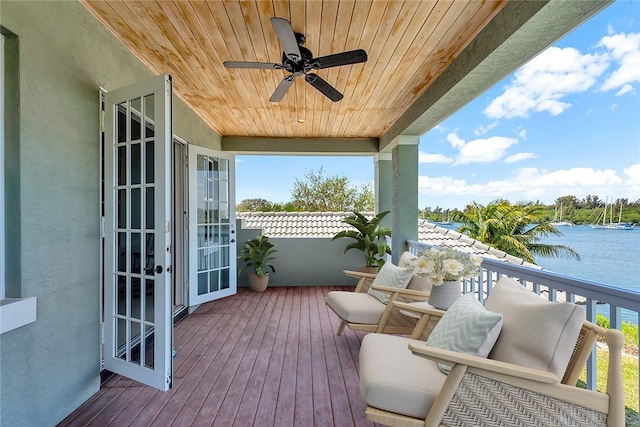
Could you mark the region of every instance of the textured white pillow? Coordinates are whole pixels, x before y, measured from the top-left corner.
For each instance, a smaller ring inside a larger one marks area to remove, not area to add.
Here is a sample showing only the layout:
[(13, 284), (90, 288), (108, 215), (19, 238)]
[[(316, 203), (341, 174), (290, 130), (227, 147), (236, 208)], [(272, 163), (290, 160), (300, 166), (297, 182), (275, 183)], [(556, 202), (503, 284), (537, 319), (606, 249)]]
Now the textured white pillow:
[[(412, 271), (405, 268), (398, 267), (390, 262), (386, 262), (378, 273), (372, 284), (373, 285), (377, 285), (405, 289), (412, 277)], [(372, 289), (368, 289), (368, 293), (376, 298), (386, 305), (388, 303), (390, 296), (388, 293)]]
[(553, 303), (527, 289), (510, 278), (503, 276), (494, 287), (485, 304), (485, 308), (490, 311), (503, 314), (504, 320), (501, 334), (490, 355), (492, 359), (553, 373), (561, 379), (564, 375), (585, 318), (585, 312), (583, 308), (570, 303)]
[[(467, 294), (454, 302), (438, 323), (427, 340), (427, 345), (439, 348), (482, 357), (487, 357), (491, 351), (501, 331), (503, 315), (497, 313), (493, 313), (485, 309), (475, 298), (473, 294)], [(443, 373), (448, 374), (451, 368), (448, 364), (438, 363), (439, 368)]]

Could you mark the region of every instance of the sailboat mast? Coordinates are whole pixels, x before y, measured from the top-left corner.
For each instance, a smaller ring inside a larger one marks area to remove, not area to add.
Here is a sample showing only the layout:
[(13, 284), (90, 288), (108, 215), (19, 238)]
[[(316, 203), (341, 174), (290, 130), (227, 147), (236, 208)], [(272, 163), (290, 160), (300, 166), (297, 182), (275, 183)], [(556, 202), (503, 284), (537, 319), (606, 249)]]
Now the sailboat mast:
[(621, 223), (622, 221), (621, 222), (622, 206), (622, 202), (620, 202), (619, 213), (619, 221), (617, 222)]

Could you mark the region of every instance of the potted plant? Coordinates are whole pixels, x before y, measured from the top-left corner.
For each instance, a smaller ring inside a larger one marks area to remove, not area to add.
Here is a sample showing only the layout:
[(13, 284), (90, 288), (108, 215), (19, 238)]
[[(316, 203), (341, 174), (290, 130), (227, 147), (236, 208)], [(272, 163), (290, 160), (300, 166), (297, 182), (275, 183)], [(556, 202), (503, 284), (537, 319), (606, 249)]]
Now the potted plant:
[(274, 259), (273, 253), (277, 252), (274, 245), (270, 242), (268, 237), (261, 234), (245, 242), (245, 246), (240, 252), (237, 258), (242, 260), (246, 263), (238, 272), (239, 276), (245, 269), (252, 268), (248, 273), (248, 278), (249, 286), (252, 291), (262, 292), (267, 288), (269, 277), (268, 269), (275, 273), (275, 267), (269, 263)]
[(439, 309), (446, 310), (461, 296), (461, 279), (469, 279), (478, 275), (482, 261), (480, 256), (459, 251), (449, 247), (435, 247), (420, 251), (411, 261), (413, 265), (413, 274), (422, 277), (426, 277), (432, 284), (429, 300), (429, 304)]
[(346, 217), (341, 221), (351, 226), (356, 230), (344, 230), (337, 233), (332, 240), (340, 238), (350, 238), (356, 240), (345, 247), (345, 253), (351, 249), (357, 249), (361, 251), (365, 258), (365, 268), (360, 268), (361, 271), (376, 272), (381, 268), (384, 263), (384, 258), (385, 254), (391, 254), (391, 249), (387, 244), (385, 238), (391, 235), (391, 229), (380, 226), (380, 222), (390, 211), (381, 212), (369, 220), (361, 213), (354, 211), (352, 215)]

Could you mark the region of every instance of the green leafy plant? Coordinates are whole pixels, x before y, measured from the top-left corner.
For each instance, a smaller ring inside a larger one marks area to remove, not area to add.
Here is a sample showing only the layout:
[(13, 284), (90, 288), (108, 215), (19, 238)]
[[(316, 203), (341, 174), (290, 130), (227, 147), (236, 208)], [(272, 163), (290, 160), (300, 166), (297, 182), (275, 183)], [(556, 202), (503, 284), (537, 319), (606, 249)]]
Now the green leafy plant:
[(337, 233), (332, 240), (340, 238), (350, 238), (355, 240), (355, 242), (348, 244), (344, 252), (346, 252), (351, 249), (356, 249), (361, 251), (365, 257), (366, 267), (376, 267), (381, 268), (384, 263), (384, 258), (385, 254), (391, 254), (391, 249), (386, 243), (385, 237), (391, 236), (391, 229), (379, 225), (381, 221), (390, 211), (381, 212), (369, 220), (363, 215), (355, 210), (352, 215), (345, 217), (342, 221), (357, 230), (344, 230)]
[(272, 255), (277, 251), (274, 245), (270, 242), (268, 237), (263, 235), (259, 235), (245, 242), (245, 246), (240, 252), (237, 258), (242, 260), (246, 263), (238, 272), (240, 275), (246, 268), (253, 268), (255, 272), (258, 276), (263, 277), (268, 274), (268, 269), (270, 268), (272, 272), (275, 272), (275, 267), (269, 262), (276, 258)]

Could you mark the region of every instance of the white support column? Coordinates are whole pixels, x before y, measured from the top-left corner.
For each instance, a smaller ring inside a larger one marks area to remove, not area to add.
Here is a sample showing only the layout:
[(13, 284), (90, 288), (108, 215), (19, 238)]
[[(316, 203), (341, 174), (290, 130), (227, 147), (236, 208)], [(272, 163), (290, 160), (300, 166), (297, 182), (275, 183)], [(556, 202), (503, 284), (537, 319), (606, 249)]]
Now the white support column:
[(392, 240), (393, 262), (397, 264), (400, 256), (405, 249), (407, 240), (417, 240), (418, 236), (418, 160), (419, 136), (400, 135), (394, 139), (394, 147), (392, 151)]

